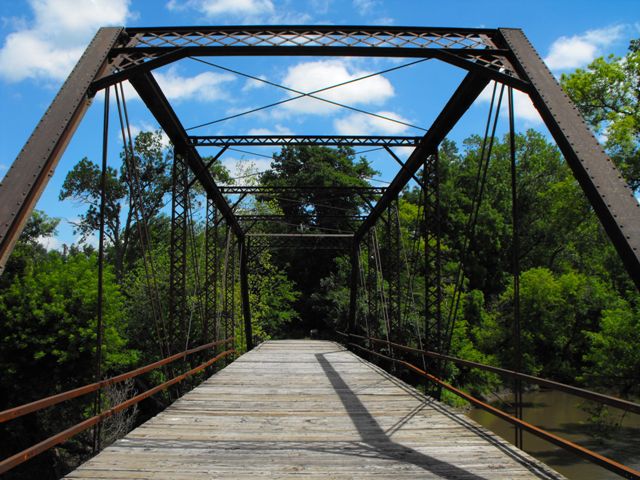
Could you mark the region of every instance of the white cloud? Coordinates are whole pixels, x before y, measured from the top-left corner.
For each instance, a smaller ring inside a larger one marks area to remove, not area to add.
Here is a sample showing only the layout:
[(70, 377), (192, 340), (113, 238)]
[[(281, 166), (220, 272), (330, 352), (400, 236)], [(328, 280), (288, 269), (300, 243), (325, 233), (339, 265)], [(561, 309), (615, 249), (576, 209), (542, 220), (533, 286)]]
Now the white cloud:
[[(254, 79), (247, 79), (247, 80), (242, 88), (242, 91), (245, 92), (250, 91), (256, 89), (264, 88), (267, 84), (258, 80)], [(262, 75), (260, 75), (256, 78), (259, 78), (263, 80), (266, 80), (266, 76)]]
[[(144, 121), (139, 124), (130, 124), (129, 128), (130, 130), (132, 139), (136, 140), (135, 139), (138, 134), (142, 132), (156, 132), (161, 128), (157, 125), (154, 125), (150, 123)], [(164, 150), (171, 148), (171, 143), (169, 138), (164, 131), (161, 131), (161, 144)], [(118, 130), (118, 138), (122, 143), (122, 135), (120, 130)]]
[(313, 8), (314, 11), (318, 14), (324, 14), (328, 13), (332, 0), (311, 0), (311, 4)]
[(288, 135), (293, 134), (291, 130), (283, 125), (277, 124), (273, 129), (263, 128), (254, 128), (248, 131), (248, 135)]
[(230, 177), (236, 180), (235, 181), (234, 185), (238, 186), (249, 185), (254, 185), (260, 173), (271, 169), (271, 159), (250, 157), (246, 159), (244, 156), (240, 158), (228, 157), (223, 159), (222, 163), (229, 171)]
[[(282, 83), (291, 88), (301, 92), (308, 93), (361, 77), (371, 73), (353, 69), (346, 60), (320, 60), (322, 61), (304, 62), (289, 68)], [(346, 103), (350, 105), (365, 104), (382, 104), (394, 95), (394, 89), (391, 83), (384, 77), (379, 75), (319, 93), (318, 96), (339, 103)], [(283, 108), (297, 113), (318, 114), (325, 114), (335, 111), (336, 106), (311, 98), (306, 97), (283, 104)], [(291, 96), (296, 96), (292, 92)]]
[(551, 70), (565, 70), (583, 67), (602, 54), (602, 49), (619, 40), (622, 36), (626, 26), (620, 25), (587, 31), (583, 34), (569, 37), (563, 36), (554, 41), (550, 48), (549, 54), (543, 59)]
[(41, 245), (47, 250), (60, 250), (63, 244), (64, 243), (54, 236), (39, 236), (36, 241)]
[(75, 0), (28, 0), (34, 17), (28, 24), (15, 25), (19, 28), (7, 36), (0, 52), (0, 77), (12, 82), (17, 82), (28, 78), (54, 80), (62, 80), (68, 75), (89, 42), (99, 27), (109, 25), (124, 25), (131, 14), (129, 10), (129, 0), (95, 0), (79, 2)]
[[(334, 127), (339, 134), (346, 135), (373, 135), (377, 134), (386, 135), (399, 135), (406, 131), (408, 127), (404, 125), (384, 119), (361, 113), (353, 113), (334, 121)], [(409, 121), (395, 113), (386, 111), (376, 112), (376, 114), (404, 122)]]
[[(311, 15), (293, 10), (291, 0), (283, 2), (279, 8), (275, 7), (272, 0), (169, 0), (166, 6), (171, 11), (179, 11), (192, 10), (199, 15), (203, 15), (207, 18), (222, 23), (265, 24), (302, 24), (311, 23)], [(320, 9), (315, 11), (321, 14), (325, 6), (323, 0), (316, 0)]]
[(197, 100), (212, 101), (227, 97), (225, 90), (221, 88), (221, 84), (234, 80), (234, 76), (230, 74), (221, 74), (210, 72), (204, 72), (192, 77), (184, 77), (178, 74), (177, 67), (173, 66), (163, 72), (154, 72), (153, 74), (164, 93), (169, 100), (174, 100), (178, 101), (195, 99)]
[(374, 10), (379, 4), (379, 0), (353, 0), (353, 5), (356, 10), (361, 14), (367, 14)]
[[(529, 96), (519, 91), (514, 90), (514, 114), (516, 118), (525, 122), (525, 124), (533, 126), (542, 124), (543, 122), (537, 110), (533, 104)], [(490, 103), (494, 85), (494, 82), (490, 82), (480, 94), (475, 104), (486, 104)], [(501, 108), (501, 116), (505, 117), (508, 116), (508, 107), (507, 92), (505, 87)], [(496, 95), (496, 103), (499, 95), (500, 87), (497, 88)]]
[(249, 18), (257, 17), (274, 13), (275, 9), (271, 0), (188, 0), (184, 1), (174, 0), (170, 0), (167, 5), (167, 9), (175, 11), (189, 9), (194, 9), (199, 11), (209, 18), (224, 17), (228, 16)]

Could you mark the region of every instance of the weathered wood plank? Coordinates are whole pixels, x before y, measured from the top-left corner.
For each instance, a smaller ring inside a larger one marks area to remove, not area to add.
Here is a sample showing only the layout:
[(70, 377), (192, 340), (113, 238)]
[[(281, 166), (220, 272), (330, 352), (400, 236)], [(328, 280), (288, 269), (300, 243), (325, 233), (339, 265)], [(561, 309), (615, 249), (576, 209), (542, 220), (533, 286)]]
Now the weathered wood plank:
[(71, 479), (223, 479), (303, 477), (307, 479), (385, 478), (510, 479), (561, 479), (561, 476), (460, 414), (433, 400), (332, 342), (287, 340), (266, 342), (237, 360), (182, 397), (166, 410), (136, 429), (67, 476)]

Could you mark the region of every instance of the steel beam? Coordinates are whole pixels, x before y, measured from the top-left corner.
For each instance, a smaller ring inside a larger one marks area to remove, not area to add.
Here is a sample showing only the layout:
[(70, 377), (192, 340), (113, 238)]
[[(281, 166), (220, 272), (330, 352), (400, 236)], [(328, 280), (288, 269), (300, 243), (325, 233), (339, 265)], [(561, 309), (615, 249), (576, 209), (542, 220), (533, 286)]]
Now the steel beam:
[(314, 146), (384, 146), (388, 147), (409, 146), (417, 146), (422, 137), (416, 136), (353, 136), (319, 135), (312, 136), (306, 135), (253, 135), (251, 136), (192, 136), (188, 137), (189, 144), (195, 147), (200, 146), (226, 147), (231, 146), (286, 146), (290, 145), (301, 146), (307, 145)]
[(53, 173), (73, 134), (91, 102), (91, 96), (87, 93), (91, 82), (108, 69), (108, 55), (112, 48), (116, 46), (123, 30), (122, 28), (101, 28), (91, 42), (34, 130), (29, 139), (6, 174), (0, 186), (0, 274), (31, 213)]
[(361, 241), (368, 230), (372, 227), (419, 169), (430, 155), (436, 151), (440, 143), (473, 103), (489, 82), (487, 77), (476, 72), (470, 72), (463, 80), (429, 130), (422, 139), (419, 145), (412, 153), (399, 172), (388, 187), (382, 197), (376, 204), (365, 221), (361, 225), (355, 235), (357, 244)]
[(231, 227), (234, 233), (240, 240), (243, 236), (243, 232), (231, 208), (217, 186), (210, 172), (198, 152), (188, 144), (186, 132), (164, 94), (155, 80), (148, 72), (137, 76), (133, 76), (129, 80), (171, 141), (175, 148), (186, 151), (185, 157), (188, 165), (209, 196), (216, 205), (221, 214)]
[(626, 183), (618, 169), (604, 151), (573, 103), (560, 86), (521, 30), (515, 29), (500, 29), (506, 43), (514, 53), (514, 65), (520, 69), (520, 74), (531, 81), (530, 97), (555, 140), (621, 258), (636, 287), (640, 288), (640, 206), (631, 189)]
[(351, 249), (350, 262), (351, 262), (350, 285), (350, 298), (347, 322), (347, 333), (352, 333), (355, 329), (357, 310), (357, 304), (359, 273), (360, 267), (359, 260), (359, 244), (353, 241)]
[(249, 292), (248, 275), (248, 250), (246, 238), (244, 238), (238, 242), (240, 259), (240, 280), (241, 300), (244, 322), (246, 345), (247, 351), (253, 349), (253, 340)]
[(172, 195), (171, 218), (170, 245), (169, 260), (170, 264), (169, 287), (169, 341), (170, 353), (178, 351), (184, 339), (179, 336), (182, 332), (186, 337), (188, 329), (186, 323), (189, 317), (187, 309), (187, 294), (186, 290), (187, 272), (188, 204), (189, 200), (188, 173), (186, 162), (186, 152), (175, 147), (172, 174)]
[(383, 194), (387, 187), (355, 186), (324, 186), (304, 185), (302, 186), (219, 186), (220, 191), (225, 194), (241, 194), (262, 195), (266, 196), (273, 195), (279, 195), (284, 193), (299, 192), (320, 192), (338, 195), (343, 194), (350, 194), (354, 193), (363, 194)]

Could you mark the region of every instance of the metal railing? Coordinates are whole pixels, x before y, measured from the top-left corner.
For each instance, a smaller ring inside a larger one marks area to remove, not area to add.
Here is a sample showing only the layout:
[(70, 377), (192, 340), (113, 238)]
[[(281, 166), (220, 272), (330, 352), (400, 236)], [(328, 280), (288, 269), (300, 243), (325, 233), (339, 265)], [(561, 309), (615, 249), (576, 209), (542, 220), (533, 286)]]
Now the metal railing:
[(369, 341), (373, 344), (384, 344), (389, 347), (433, 358), (450, 361), (455, 364), (467, 366), (526, 381), (554, 389), (560, 390), (579, 397), (609, 405), (634, 413), (640, 413), (640, 404), (541, 378), (514, 371), (470, 361), (429, 351), (422, 350), (381, 339), (346, 333), (337, 331), (337, 333), (347, 338), (347, 345), (392, 362), (401, 365), (480, 408), (511, 424), (575, 454), (625, 478), (634, 479), (640, 479), (640, 472), (545, 430), (515, 417), (468, 394), (407, 361), (389, 356), (364, 347), (351, 341), (352, 338)]
[[(180, 382), (212, 365), (219, 360), (237, 351), (232, 348), (220, 353), (203, 363), (179, 375), (79, 423), (28, 448), (5, 459), (0, 462), (0, 474), (10, 470), (45, 451), (100, 423), (105, 419), (140, 402), (145, 399)], [(107, 379), (54, 395), (0, 412), (0, 423), (15, 419), (27, 414), (38, 411), (71, 399), (79, 397), (117, 383), (136, 377), (190, 355), (221, 345), (226, 345), (233, 342), (235, 338), (231, 337), (226, 339), (202, 345), (179, 353), (139, 368)]]

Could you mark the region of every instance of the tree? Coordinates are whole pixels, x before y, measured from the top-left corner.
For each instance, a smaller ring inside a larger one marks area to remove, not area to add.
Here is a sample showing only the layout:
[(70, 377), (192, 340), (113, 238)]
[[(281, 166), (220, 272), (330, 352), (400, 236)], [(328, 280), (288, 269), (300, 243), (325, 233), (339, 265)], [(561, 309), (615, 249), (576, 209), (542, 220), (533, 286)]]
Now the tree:
[[(134, 140), (132, 165), (136, 166), (129, 172), (124, 152), (120, 153), (123, 163), (119, 170), (107, 166), (105, 196), (105, 232), (115, 264), (117, 277), (122, 278), (125, 258), (134, 239), (133, 228), (139, 216), (141, 221), (153, 218), (164, 205), (164, 198), (171, 188), (170, 168), (172, 156), (170, 151), (165, 152), (160, 131), (139, 133)], [(85, 157), (67, 174), (59, 196), (60, 200), (72, 199), (88, 206), (86, 212), (80, 215), (80, 220), (76, 225), (76, 232), (81, 234), (83, 240), (99, 229), (99, 211), (101, 195), (101, 167)], [(130, 256), (137, 258), (139, 251)], [(139, 212), (136, 216), (136, 207)]]
[(263, 340), (267, 340), (271, 338), (281, 338), (287, 336), (287, 329), (294, 320), (298, 320), (298, 313), (291, 307), (300, 294), (294, 289), (293, 283), (284, 272), (273, 265), (268, 252), (262, 252), (250, 270), (249, 279), (250, 293), (249, 297), (250, 303), (253, 335)]
[[(622, 396), (637, 396), (640, 392), (640, 339), (640, 315), (636, 308), (632, 308), (628, 302), (620, 299), (603, 311), (600, 328), (599, 330), (587, 333), (590, 344), (590, 348), (583, 359), (589, 364), (585, 371), (585, 380), (592, 384), (603, 386), (607, 388), (614, 386)], [(591, 372), (598, 372), (594, 376)]]
[[(545, 268), (532, 268), (522, 273), (520, 284), (521, 328), (521, 353), (525, 372), (574, 384), (585, 364), (583, 356), (589, 349), (589, 332), (597, 332), (600, 327), (600, 319), (606, 309), (619, 298), (610, 286), (596, 277), (576, 272), (556, 274)], [(498, 352), (500, 364), (507, 367), (513, 366), (515, 356), (519, 353), (513, 351), (513, 288), (511, 283), (492, 307), (493, 313), (488, 319), (490, 323), (481, 332), (482, 342), (488, 353)]]
[[(376, 173), (364, 157), (356, 159), (353, 149), (342, 147), (337, 148), (288, 146), (274, 156), (271, 170), (264, 173), (261, 178), (261, 185), (270, 186), (319, 187), (308, 191), (291, 191), (276, 198), (277, 207), (284, 215), (285, 224), (318, 232), (331, 233), (347, 233), (353, 231), (354, 222), (351, 217), (359, 213), (364, 201), (359, 195), (354, 193), (338, 194), (329, 190), (323, 190), (323, 187), (365, 187), (369, 185), (366, 179)], [(314, 302), (320, 301), (320, 297), (311, 298), (311, 295), (318, 290), (321, 280), (335, 271), (336, 265), (333, 260), (335, 255), (334, 251), (316, 251), (313, 256), (308, 255), (308, 251), (283, 251), (273, 252), (273, 261), (276, 266), (285, 269), (301, 294), (296, 306), (301, 318), (308, 328), (322, 328), (326, 321), (317, 313), (323, 309), (318, 309)]]
[[(2, 322), (2, 333), (0, 337), (0, 410), (15, 406), (89, 383), (94, 380), (96, 343), (97, 289), (97, 261), (95, 253), (72, 248), (67, 255), (56, 251), (47, 252), (38, 245), (30, 245), (23, 239), (12, 254), (13, 268), (9, 279), (4, 273), (0, 287), (0, 318)], [(90, 395), (14, 420), (9, 424), (0, 449), (4, 458), (82, 420), (92, 401)], [(126, 347), (125, 335), (126, 319), (121, 315), (122, 300), (111, 269), (107, 267), (104, 278), (104, 302), (103, 373), (107, 375), (122, 371), (136, 362), (137, 352)], [(76, 460), (90, 451), (88, 437), (81, 435), (63, 447), (64, 455), (58, 456), (52, 451), (19, 469), (17, 475), (23, 472), (25, 478), (45, 478), (43, 473), (67, 470), (66, 460)], [(27, 230), (29, 237), (42, 230), (48, 223), (39, 215)]]
[(606, 58), (601, 57), (596, 59), (584, 69), (578, 69), (570, 74), (562, 74), (561, 84), (592, 128), (604, 141), (605, 148), (631, 187), (636, 191), (640, 188), (640, 48), (640, 40), (633, 40), (626, 55), (622, 57), (610, 55)]

